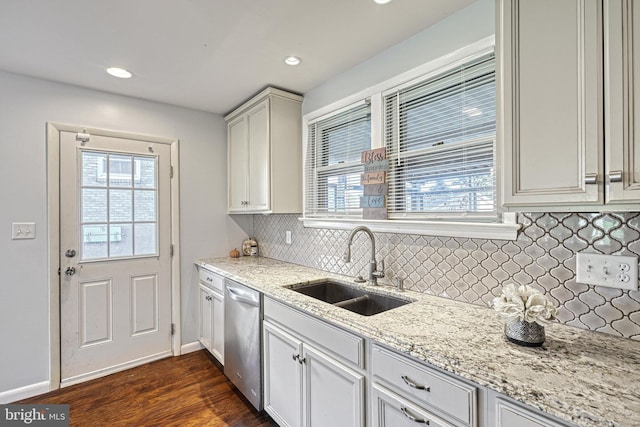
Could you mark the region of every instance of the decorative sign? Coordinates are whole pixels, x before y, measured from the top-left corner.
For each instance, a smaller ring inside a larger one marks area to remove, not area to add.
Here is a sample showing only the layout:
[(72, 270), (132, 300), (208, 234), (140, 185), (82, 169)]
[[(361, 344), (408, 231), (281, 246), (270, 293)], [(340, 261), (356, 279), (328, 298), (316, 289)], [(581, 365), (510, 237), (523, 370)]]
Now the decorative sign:
[(385, 183), (386, 179), (386, 171), (380, 171), (378, 172), (373, 172), (365, 173), (361, 175), (361, 184), (365, 186), (369, 185), (380, 184)]
[(388, 184), (386, 183), (381, 183), (383, 184), (378, 184), (366, 185), (363, 187), (364, 191), (363, 195), (366, 196), (383, 196), (388, 194)]
[(386, 171), (388, 170), (389, 164), (387, 159), (384, 160), (368, 163), (364, 165), (364, 168), (365, 172), (369, 172)]
[(385, 196), (361, 196), (360, 203), (361, 207), (365, 209), (370, 208), (385, 208)]
[(386, 160), (386, 147), (371, 150), (363, 151), (361, 155), (361, 163), (365, 164), (365, 166), (370, 163), (378, 162), (379, 161)]
[(386, 148), (378, 148), (378, 149), (363, 151), (361, 157), (361, 161), (364, 165), (364, 172), (361, 176), (361, 183), (363, 186), (363, 195), (360, 200), (360, 206), (363, 210), (363, 219), (387, 219), (386, 196), (388, 193), (388, 185), (386, 182), (386, 173), (389, 167), (389, 163), (386, 157)]

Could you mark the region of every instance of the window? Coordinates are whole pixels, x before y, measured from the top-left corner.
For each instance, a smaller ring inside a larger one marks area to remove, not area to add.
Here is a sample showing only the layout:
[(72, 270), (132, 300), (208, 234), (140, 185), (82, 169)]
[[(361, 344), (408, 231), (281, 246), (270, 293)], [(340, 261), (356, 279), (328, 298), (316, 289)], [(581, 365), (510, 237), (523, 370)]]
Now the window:
[(363, 169), (361, 162), (361, 152), (371, 147), (371, 110), (368, 102), (362, 102), (343, 111), (308, 124), (308, 140), (306, 156), (305, 215), (309, 217), (360, 217), (362, 212), (359, 206), (363, 190), (360, 180)]
[(422, 81), (384, 94), (384, 134), (389, 162), (388, 182), (389, 190), (387, 205), (390, 218), (476, 216), (496, 217), (495, 141), (496, 126), (495, 63), (494, 54), (481, 57)]
[(158, 229), (157, 206), (158, 195), (157, 174), (157, 159), (152, 156), (134, 156), (125, 154), (83, 150), (81, 156), (81, 219), (82, 241), (80, 259), (84, 261), (132, 257), (156, 256), (159, 250), (157, 240)]
[[(304, 164), (305, 198), (303, 221), (305, 227), (336, 229), (351, 229), (358, 224), (367, 224), (373, 231), (438, 236), (516, 240), (519, 227), (514, 214), (498, 212), (496, 169), (496, 98), (494, 37), (487, 37), (450, 54), (403, 73), (304, 116), (306, 145)], [(389, 220), (363, 220), (359, 200), (363, 190), (359, 180), (364, 169), (360, 162), (360, 152), (385, 146), (389, 165), (387, 176), (388, 192), (386, 202)]]

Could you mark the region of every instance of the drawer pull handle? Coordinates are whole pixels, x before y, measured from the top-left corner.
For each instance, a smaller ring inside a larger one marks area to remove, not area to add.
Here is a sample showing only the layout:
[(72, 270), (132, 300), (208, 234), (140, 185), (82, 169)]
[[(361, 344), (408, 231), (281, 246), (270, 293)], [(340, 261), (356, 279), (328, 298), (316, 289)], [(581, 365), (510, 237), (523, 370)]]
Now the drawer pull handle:
[(419, 419), (410, 414), (407, 408), (405, 407), (400, 407), (401, 411), (405, 417), (414, 422), (428, 425), (430, 424), (429, 420), (423, 419)]
[(586, 174), (585, 177), (585, 184), (590, 185), (597, 184), (597, 180), (598, 174), (596, 173), (592, 173), (594, 174)]
[(407, 376), (402, 376), (403, 381), (410, 387), (416, 389), (420, 390), (424, 390), (428, 392), (430, 392), (430, 387), (416, 384), (410, 380)]
[(212, 278), (208, 277), (206, 277), (206, 280), (210, 282), (212, 282)]

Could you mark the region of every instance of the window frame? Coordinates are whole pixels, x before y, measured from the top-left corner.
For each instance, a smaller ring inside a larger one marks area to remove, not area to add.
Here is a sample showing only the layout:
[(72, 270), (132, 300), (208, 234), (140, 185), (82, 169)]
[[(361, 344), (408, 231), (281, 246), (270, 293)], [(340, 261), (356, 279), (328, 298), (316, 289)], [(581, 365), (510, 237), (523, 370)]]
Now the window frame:
[[(303, 138), (303, 215), (300, 219), (306, 227), (332, 229), (350, 229), (358, 225), (368, 225), (373, 231), (382, 232), (403, 233), (436, 236), (498, 239), (499, 240), (515, 240), (520, 226), (516, 221), (515, 213), (503, 212), (501, 208), (499, 174), (496, 173), (496, 215), (472, 215), (461, 213), (455, 215), (435, 213), (417, 218), (410, 215), (400, 217), (396, 215), (392, 218), (385, 220), (371, 220), (351, 218), (307, 216), (307, 161), (309, 124), (341, 112), (359, 102), (371, 102), (371, 149), (385, 147), (384, 110), (384, 95), (415, 84), (440, 74), (445, 71), (495, 51), (495, 36), (490, 36), (477, 42), (435, 59), (406, 72), (304, 115), (302, 128)], [(500, 161), (499, 151), (496, 146), (496, 170)], [(498, 83), (498, 71), (496, 67), (496, 86)]]
[[(416, 159), (430, 151), (439, 151), (448, 152), (456, 147), (492, 141), (494, 154), (494, 201), (495, 211), (491, 212), (482, 211), (460, 212), (447, 212), (443, 211), (423, 212), (400, 211), (396, 212), (389, 211), (389, 220), (404, 219), (427, 220), (431, 219), (456, 221), (461, 220), (483, 222), (498, 222), (500, 218), (499, 187), (497, 169), (497, 122), (496, 124), (496, 132), (491, 138), (487, 136), (467, 139), (438, 147), (421, 148), (401, 151), (405, 159), (410, 158)], [(493, 61), (498, 67), (493, 46), (489, 48), (481, 49), (479, 51), (432, 70), (425, 74), (403, 83), (382, 91), (381, 96), (384, 105), (386, 98), (398, 94), (404, 90), (420, 86), (431, 79), (439, 77), (443, 74), (448, 74), (453, 70), (469, 63), (494, 53)], [(383, 104), (382, 132), (386, 131), (385, 126), (386, 112)], [(386, 146), (386, 135), (383, 134), (382, 146)], [(387, 150), (387, 157), (393, 160), (393, 154)], [(496, 97), (497, 95), (497, 68), (494, 79), (496, 83)], [(398, 195), (393, 195), (397, 201)], [(393, 202), (389, 199), (388, 203)]]
[[(358, 207), (356, 208), (346, 208), (342, 212), (334, 211), (333, 213), (329, 212), (329, 197), (326, 198), (327, 204), (327, 212), (323, 214), (318, 212), (318, 208), (316, 205), (313, 213), (308, 211), (309, 205), (308, 200), (310, 196), (313, 201), (318, 201), (320, 191), (317, 183), (319, 173), (323, 173), (335, 171), (345, 171), (346, 174), (351, 169), (364, 169), (359, 160), (341, 162), (337, 164), (325, 165), (318, 167), (318, 156), (329, 158), (329, 153), (322, 153), (320, 143), (324, 141), (324, 138), (318, 134), (318, 128), (314, 130), (315, 139), (312, 147), (315, 151), (315, 163), (314, 184), (311, 195), (306, 191), (312, 187), (307, 187), (308, 169), (308, 161), (307, 154), (312, 144), (309, 133), (310, 127), (326, 121), (345, 113), (352, 112), (356, 112), (364, 107), (370, 109), (367, 114), (372, 126), (372, 119), (369, 99), (361, 100), (331, 113), (317, 118), (306, 123), (306, 136), (304, 140), (303, 160), (304, 180), (304, 207), (305, 217), (312, 218), (349, 218), (356, 219), (362, 215), (362, 209)], [(324, 192), (329, 193), (327, 185)], [(362, 173), (357, 171), (352, 172), (353, 173)], [(374, 140), (371, 136), (370, 141)], [(349, 123), (345, 121), (343, 124)]]

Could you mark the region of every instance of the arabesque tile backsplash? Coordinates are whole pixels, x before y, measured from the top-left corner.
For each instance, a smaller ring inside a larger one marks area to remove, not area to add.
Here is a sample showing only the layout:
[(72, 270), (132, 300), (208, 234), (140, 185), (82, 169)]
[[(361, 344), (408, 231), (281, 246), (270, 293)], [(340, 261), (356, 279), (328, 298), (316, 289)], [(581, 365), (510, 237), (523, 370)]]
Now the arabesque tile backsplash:
[[(518, 222), (523, 226), (516, 241), (439, 237), (386, 233), (375, 233), (378, 261), (384, 257), (386, 280), (396, 277), (402, 277), (407, 289), (431, 294), (479, 305), (490, 305), (493, 298), (500, 293), (502, 285), (509, 282), (534, 285), (546, 294), (558, 307), (558, 319), (561, 323), (633, 339), (640, 340), (640, 292), (577, 284), (575, 278), (575, 256), (577, 252), (586, 252), (640, 256), (640, 213), (518, 213)], [(369, 244), (362, 232), (358, 234), (352, 247), (352, 262), (347, 265), (342, 260), (349, 231), (304, 228), (296, 215), (254, 215), (254, 236), (259, 243), (260, 255), (333, 272), (354, 276), (365, 275), (370, 252)], [(292, 231), (292, 245), (285, 244), (285, 230)]]

